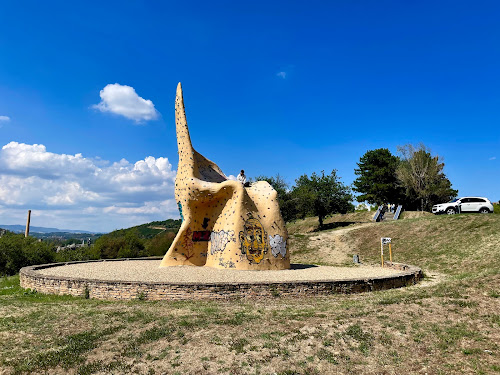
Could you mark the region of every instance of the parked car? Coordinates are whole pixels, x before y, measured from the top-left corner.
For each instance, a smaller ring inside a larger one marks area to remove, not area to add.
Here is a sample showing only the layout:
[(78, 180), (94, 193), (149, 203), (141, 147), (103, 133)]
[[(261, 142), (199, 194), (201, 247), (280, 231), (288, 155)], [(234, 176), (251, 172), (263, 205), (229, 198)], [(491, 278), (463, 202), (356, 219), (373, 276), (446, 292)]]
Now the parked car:
[(447, 203), (437, 204), (432, 207), (432, 213), (437, 214), (452, 214), (470, 212), (489, 213), (493, 213), (494, 208), (492, 204), (489, 199), (482, 197), (463, 197), (461, 198), (457, 198)]

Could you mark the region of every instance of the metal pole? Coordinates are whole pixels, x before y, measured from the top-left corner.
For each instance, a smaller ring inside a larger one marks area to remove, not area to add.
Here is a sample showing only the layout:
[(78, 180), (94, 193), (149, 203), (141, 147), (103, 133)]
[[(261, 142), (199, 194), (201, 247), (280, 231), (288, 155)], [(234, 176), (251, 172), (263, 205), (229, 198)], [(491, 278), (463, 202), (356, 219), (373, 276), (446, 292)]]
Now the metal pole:
[(391, 264), (392, 262), (392, 254), (391, 243), (389, 243), (389, 247), (390, 259)]
[(26, 226), (25, 233), (25, 237), (28, 237), (29, 235), (30, 222), (31, 210), (28, 210), (28, 213)]
[(383, 268), (384, 266), (384, 259), (383, 248), (383, 244), (381, 240), (381, 264)]

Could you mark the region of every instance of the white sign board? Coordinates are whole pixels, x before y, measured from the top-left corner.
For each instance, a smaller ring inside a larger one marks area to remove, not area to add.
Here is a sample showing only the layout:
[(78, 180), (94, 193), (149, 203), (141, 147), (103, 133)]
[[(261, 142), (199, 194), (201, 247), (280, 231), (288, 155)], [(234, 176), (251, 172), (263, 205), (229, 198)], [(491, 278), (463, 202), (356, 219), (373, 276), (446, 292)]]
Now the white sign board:
[(392, 238), (386, 237), (382, 237), (381, 239), (381, 243), (383, 244), (387, 244), (391, 243)]

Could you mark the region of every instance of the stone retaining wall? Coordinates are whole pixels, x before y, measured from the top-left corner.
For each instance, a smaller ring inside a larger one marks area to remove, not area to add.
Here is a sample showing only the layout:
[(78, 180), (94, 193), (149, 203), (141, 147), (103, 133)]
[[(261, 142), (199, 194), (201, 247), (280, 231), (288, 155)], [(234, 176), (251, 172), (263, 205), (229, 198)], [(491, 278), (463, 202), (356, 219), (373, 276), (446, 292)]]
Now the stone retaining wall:
[[(80, 296), (90, 298), (109, 300), (130, 300), (135, 299), (158, 300), (213, 299), (223, 299), (288, 296), (297, 297), (334, 294), (339, 293), (346, 294), (391, 289), (416, 284), (423, 276), (421, 269), (413, 266), (386, 262), (386, 266), (402, 271), (392, 276), (353, 280), (333, 280), (311, 281), (259, 283), (205, 283), (201, 284), (187, 283), (114, 281), (51, 276), (38, 273), (37, 270), (64, 265), (60, 263), (25, 267), (20, 270), (20, 281), (21, 287), (31, 289), (41, 293)], [(65, 264), (83, 263), (81, 262), (70, 262)], [(121, 259), (113, 261), (125, 261), (128, 259)]]

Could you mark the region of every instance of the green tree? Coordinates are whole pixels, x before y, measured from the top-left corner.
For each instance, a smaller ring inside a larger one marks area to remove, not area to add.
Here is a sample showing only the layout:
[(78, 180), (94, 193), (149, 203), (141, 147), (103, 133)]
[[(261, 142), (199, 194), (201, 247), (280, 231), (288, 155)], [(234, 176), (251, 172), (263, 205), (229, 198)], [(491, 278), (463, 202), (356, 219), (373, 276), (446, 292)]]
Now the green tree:
[(147, 241), (146, 246), (147, 256), (163, 256), (167, 251), (171, 245), (175, 237), (176, 232), (168, 231), (160, 233), (151, 239)]
[(125, 234), (124, 240), (125, 244), (118, 252), (117, 257), (120, 258), (130, 258), (141, 257), (146, 256), (144, 241), (139, 237), (137, 229), (134, 231), (130, 231)]
[(100, 259), (100, 254), (93, 245), (89, 247), (85, 246), (74, 249), (67, 249), (61, 250), (56, 254), (55, 261), (58, 262), (81, 261), (92, 259)]
[(93, 249), (95, 254), (104, 259), (109, 259), (127, 257), (140, 257), (145, 255), (145, 249), (144, 240), (140, 239), (138, 233), (138, 231), (135, 227), (134, 229), (125, 231), (119, 231), (118, 235), (115, 231), (111, 234), (101, 236), (96, 242)]
[(40, 241), (32, 236), (26, 237), (22, 234), (15, 234), (7, 231), (0, 239), (0, 275), (12, 275), (17, 273), (22, 267), (31, 265), (49, 263), (54, 262), (55, 254), (52, 244)]
[(371, 204), (396, 203), (402, 203), (404, 192), (396, 175), (396, 171), (399, 164), (399, 159), (395, 156), (386, 148), (369, 150), (362, 156), (357, 164), (359, 168), (355, 169), (355, 173), (358, 177), (353, 183), (353, 190), (361, 194), (355, 198), (360, 202), (366, 201)]
[(398, 178), (406, 190), (406, 194), (409, 201), (423, 211), (430, 210), (433, 204), (448, 201), (457, 195), (458, 191), (452, 188), (451, 183), (443, 172), (444, 164), (442, 160), (438, 155), (432, 157), (431, 150), (421, 143), (418, 147), (408, 144), (403, 146), (398, 146), (398, 150), (401, 156), (401, 162), (398, 167), (396, 172)]
[(322, 229), (325, 216), (334, 213), (345, 213), (353, 210), (353, 206), (351, 202), (353, 198), (349, 187), (348, 187), (341, 182), (336, 170), (332, 170), (331, 175), (325, 175), (323, 170), (320, 175), (313, 172), (310, 177), (305, 174), (299, 177), (293, 190), (292, 195), (295, 199), (300, 218), (313, 214), (313, 215), (318, 216), (319, 226)]

